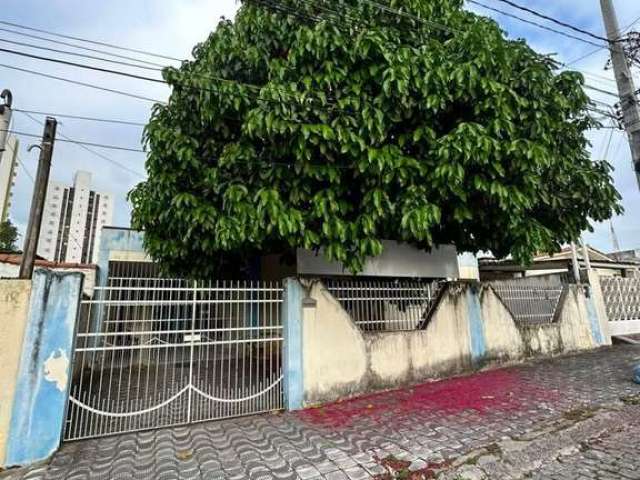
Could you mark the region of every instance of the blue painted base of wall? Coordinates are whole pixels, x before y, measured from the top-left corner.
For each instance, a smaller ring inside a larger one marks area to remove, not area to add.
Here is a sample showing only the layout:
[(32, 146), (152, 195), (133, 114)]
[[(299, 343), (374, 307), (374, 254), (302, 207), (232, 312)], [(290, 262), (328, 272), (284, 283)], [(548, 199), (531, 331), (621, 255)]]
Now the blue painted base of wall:
[(17, 382), (5, 462), (6, 467), (29, 465), (46, 459), (56, 451), (60, 444), (67, 406), (76, 322), (82, 289), (83, 275), (78, 273), (62, 274), (38, 269), (33, 278), (30, 308)]
[(289, 410), (298, 410), (303, 408), (304, 391), (303, 372), (302, 301), (304, 297), (304, 290), (300, 282), (295, 279), (286, 279), (284, 283), (284, 297), (282, 313), (284, 346), (283, 347), (283, 364), (285, 407)]
[(605, 338), (603, 334), (598, 316), (596, 306), (594, 301), (592, 292), (587, 292), (586, 301), (586, 305), (587, 313), (589, 318), (591, 329), (592, 334), (594, 342), (598, 345), (605, 345), (606, 343)]
[(478, 290), (471, 284), (466, 290), (469, 325), (471, 345), (471, 353), (473, 362), (478, 363), (483, 360), (487, 352), (486, 341), (483, 324), (482, 311)]

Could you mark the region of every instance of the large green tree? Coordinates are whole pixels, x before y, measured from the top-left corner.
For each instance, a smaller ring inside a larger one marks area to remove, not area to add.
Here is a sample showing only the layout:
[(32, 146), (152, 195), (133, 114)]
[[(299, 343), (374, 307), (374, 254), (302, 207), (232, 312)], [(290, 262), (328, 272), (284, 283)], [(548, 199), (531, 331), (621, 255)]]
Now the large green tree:
[(14, 226), (10, 220), (5, 221), (0, 223), (0, 250), (7, 251), (14, 251), (18, 248), (16, 244), (18, 237), (18, 229)]
[(581, 74), (558, 71), (556, 63), (532, 50), (525, 42), (508, 40), (495, 22), (462, 9), (462, 0), (380, 0), (389, 10), (370, 0), (245, 0), (234, 21), (222, 20), (208, 39), (194, 49), (194, 60), (163, 72), (173, 91), (168, 105), (156, 105), (146, 131), (148, 179), (131, 192), (134, 226), (145, 230), (146, 249), (171, 272), (195, 275), (212, 275), (221, 258), (233, 259), (258, 252), (276, 252), (298, 247), (323, 250), (326, 256), (357, 272), (367, 257), (381, 254), (381, 239), (395, 239), (425, 249), (453, 243), (462, 251), (488, 250), (526, 262), (537, 251), (556, 251), (562, 243), (576, 239), (592, 220), (601, 221), (621, 210), (608, 163), (590, 161), (585, 131), (594, 126)]

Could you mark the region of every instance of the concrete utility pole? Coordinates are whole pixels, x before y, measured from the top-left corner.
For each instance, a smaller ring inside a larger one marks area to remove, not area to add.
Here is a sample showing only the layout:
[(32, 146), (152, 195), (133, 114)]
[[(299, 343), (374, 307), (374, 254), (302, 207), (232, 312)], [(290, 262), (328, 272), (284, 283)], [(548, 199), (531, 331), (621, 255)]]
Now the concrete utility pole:
[(622, 43), (618, 41), (620, 37), (620, 29), (612, 0), (600, 0), (607, 36), (610, 41), (610, 49), (612, 62), (621, 101), (620, 100), (624, 123), (629, 139), (634, 166), (639, 187), (640, 189), (640, 109), (631, 72)]
[(8, 90), (3, 90), (0, 94), (0, 98), (5, 101), (0, 106), (0, 162), (1, 160), (2, 154), (5, 150), (6, 146), (6, 140), (8, 136), (8, 131), (10, 127), (12, 112), (11, 108), (12, 106), (12, 93)]
[(29, 150), (35, 147), (40, 149), (40, 155), (32, 201), (29, 220), (22, 257), (19, 274), (19, 279), (31, 279), (32, 277), (39, 238), (43, 213), (50, 173), (51, 163), (57, 128), (57, 119), (47, 116), (41, 146), (30, 146)]

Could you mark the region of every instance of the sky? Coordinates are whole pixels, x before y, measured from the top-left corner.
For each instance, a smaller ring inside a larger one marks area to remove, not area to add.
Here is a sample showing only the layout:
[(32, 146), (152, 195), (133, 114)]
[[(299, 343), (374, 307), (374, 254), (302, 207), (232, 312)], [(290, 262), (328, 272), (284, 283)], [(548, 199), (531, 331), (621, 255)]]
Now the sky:
[[(240, 4), (235, 0), (110, 0), (106, 2), (75, 0), (3, 0), (0, 20), (64, 34), (153, 52), (176, 58), (190, 58), (193, 47), (206, 39), (222, 17), (232, 18)], [(34, 70), (83, 82), (97, 84), (160, 100), (166, 100), (170, 91), (161, 85), (24, 58), (0, 52), (0, 89), (11, 88), (17, 109), (144, 122), (148, 120), (152, 103), (62, 82), (8, 69), (4, 65)], [(81, 169), (93, 172), (93, 185), (96, 190), (113, 193), (116, 199), (114, 222), (116, 226), (129, 226), (130, 208), (126, 200), (126, 193), (144, 177), (130, 171), (144, 173), (144, 153), (94, 149), (90, 152), (74, 144), (57, 142), (53, 158), (51, 179), (71, 183), (75, 171)], [(606, 50), (541, 29), (512, 18), (469, 4), (467, 8), (483, 15), (493, 16), (510, 38), (524, 38), (536, 51), (554, 54), (559, 61), (568, 63), (590, 54), (569, 67), (584, 72), (589, 85), (612, 92), (617, 91), (612, 72), (605, 69), (608, 57)], [(622, 195), (626, 213), (612, 222), (623, 249), (640, 248), (640, 192), (633, 173), (628, 142), (623, 131), (609, 129), (589, 132), (593, 159), (605, 158), (614, 165), (616, 186)], [(60, 118), (58, 137), (140, 149), (141, 128)], [(599, 2), (595, 0), (519, 0), (521, 4), (600, 35), (604, 35)], [(37, 162), (37, 149), (27, 153), (27, 147), (38, 139), (25, 137), (21, 139), (19, 169), (10, 216), (22, 233), (26, 228)], [(635, 0), (614, 0), (621, 26), (625, 27), (640, 17), (640, 4)], [(594, 247), (607, 251), (613, 250), (608, 224), (594, 225), (594, 233), (584, 233), (585, 240)], [(13, 130), (41, 136), (43, 116), (37, 115), (33, 119), (15, 111)], [(25, 43), (46, 44), (42, 41), (23, 37), (1, 29), (20, 30), (0, 24), (0, 46), (42, 55), (41, 51), (22, 46), (11, 45), (1, 40), (21, 41)], [(481, 0), (485, 4), (531, 20), (542, 21), (506, 5), (498, 0)], [(612, 104), (617, 101), (611, 95), (589, 92), (595, 100)], [(46, 52), (43, 54), (85, 63), (89, 61)], [(149, 61), (176, 65), (175, 61), (148, 57)], [(75, 50), (69, 47), (47, 44), (55, 49)], [(153, 76), (155, 72), (137, 70), (140, 74)], [(122, 55), (141, 55), (111, 50)], [(121, 69), (126, 68), (106, 64), (110, 68)], [(109, 49), (94, 44), (95, 49)], [(640, 30), (640, 20), (634, 26)], [(129, 167), (124, 170), (117, 163)]]

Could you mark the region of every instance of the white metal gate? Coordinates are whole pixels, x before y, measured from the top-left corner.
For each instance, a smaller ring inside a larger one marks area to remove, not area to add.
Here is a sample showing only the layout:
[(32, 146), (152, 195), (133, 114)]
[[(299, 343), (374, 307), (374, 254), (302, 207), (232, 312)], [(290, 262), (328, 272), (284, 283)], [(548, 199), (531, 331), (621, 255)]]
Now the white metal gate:
[(282, 328), (280, 312), (283, 292), (282, 286), (274, 282), (197, 282), (182, 280), (139, 278), (110, 278), (107, 287), (96, 288), (93, 299), (82, 301), (79, 331), (77, 335), (72, 383), (64, 439), (72, 440), (278, 410), (283, 407), (282, 370)]
[(603, 296), (607, 311), (610, 333), (612, 335), (619, 335), (640, 334), (640, 278), (602, 277), (600, 279)]

